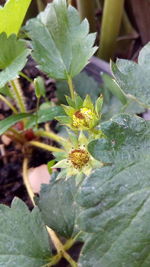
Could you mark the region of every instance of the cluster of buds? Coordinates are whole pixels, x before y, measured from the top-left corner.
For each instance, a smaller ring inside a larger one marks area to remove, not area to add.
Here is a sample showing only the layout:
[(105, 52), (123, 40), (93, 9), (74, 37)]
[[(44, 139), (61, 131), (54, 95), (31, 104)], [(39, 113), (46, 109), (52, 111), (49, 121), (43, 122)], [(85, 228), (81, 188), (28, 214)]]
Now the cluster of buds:
[[(52, 168), (61, 168), (62, 170), (58, 175), (57, 179), (64, 178), (64, 177), (68, 178), (73, 175), (80, 177), (85, 174), (85, 175), (89, 175), (92, 169), (101, 166), (102, 164), (101, 162), (94, 159), (91, 155), (88, 150), (88, 146), (89, 142), (93, 139), (93, 133), (94, 135), (94, 139), (96, 134), (101, 135), (101, 131), (95, 127), (98, 125), (101, 118), (101, 112), (103, 101), (102, 95), (99, 97), (94, 105), (91, 100), (90, 96), (87, 95), (83, 101), (80, 96), (76, 95), (74, 100), (67, 96), (66, 98), (68, 105), (62, 105), (66, 115), (55, 118), (64, 125), (65, 125), (72, 130), (71, 134), (68, 128), (68, 139), (61, 144), (64, 149), (64, 153), (60, 152), (54, 154), (57, 162)], [(82, 132), (86, 131), (86, 135)], [(81, 180), (77, 178), (78, 182)]]

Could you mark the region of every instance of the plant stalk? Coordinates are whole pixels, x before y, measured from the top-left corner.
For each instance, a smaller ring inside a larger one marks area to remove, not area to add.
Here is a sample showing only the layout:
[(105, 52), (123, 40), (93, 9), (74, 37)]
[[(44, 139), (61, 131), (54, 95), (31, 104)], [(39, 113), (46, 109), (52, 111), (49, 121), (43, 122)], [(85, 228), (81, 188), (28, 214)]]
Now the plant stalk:
[(77, 0), (77, 5), (80, 15), (81, 20), (84, 20), (82, 19), (87, 18), (89, 22), (90, 26), (90, 32), (94, 32), (96, 31), (95, 14), (95, 0)]
[(18, 113), (16, 109), (6, 98), (5, 96), (4, 98), (4, 96), (0, 94), (0, 100), (2, 100), (8, 107), (9, 105), (9, 107), (16, 115)]
[(55, 147), (45, 144), (42, 143), (37, 141), (31, 141), (27, 143), (27, 144), (37, 147), (44, 149), (51, 152), (64, 152), (64, 150), (59, 148)]
[(16, 79), (10, 82), (10, 83), (12, 91), (12, 94), (15, 101), (20, 111), (24, 113), (26, 112), (26, 108), (24, 100), (24, 97), (19, 83), (18, 79)]
[(38, 136), (45, 137), (52, 139), (57, 142), (61, 144), (64, 144), (62, 143), (66, 142), (66, 138), (65, 140), (64, 138), (57, 135), (51, 131), (47, 132), (49, 131), (40, 130), (36, 132), (37, 137)]
[(24, 158), (23, 163), (23, 181), (29, 196), (29, 197), (35, 207), (34, 197), (34, 194), (30, 184), (29, 182), (28, 175), (28, 158)]
[(27, 75), (22, 72), (19, 72), (19, 75), (24, 78), (28, 81), (32, 83), (34, 81), (32, 79), (27, 76)]
[(118, 37), (119, 32), (122, 18), (124, 6), (124, 0), (115, 0), (117, 1), (111, 0), (105, 0), (104, 5), (102, 21), (101, 33), (100, 38), (100, 47), (98, 53), (99, 57), (104, 60), (109, 61), (109, 59), (113, 57), (115, 50), (117, 37)]
[(37, 0), (37, 5), (38, 11), (39, 13), (44, 10), (45, 6), (43, 2), (41, 1), (43, 0)]
[(70, 94), (73, 101), (75, 99), (75, 95), (73, 83), (72, 79), (69, 75), (68, 77), (68, 80), (67, 80), (70, 91)]

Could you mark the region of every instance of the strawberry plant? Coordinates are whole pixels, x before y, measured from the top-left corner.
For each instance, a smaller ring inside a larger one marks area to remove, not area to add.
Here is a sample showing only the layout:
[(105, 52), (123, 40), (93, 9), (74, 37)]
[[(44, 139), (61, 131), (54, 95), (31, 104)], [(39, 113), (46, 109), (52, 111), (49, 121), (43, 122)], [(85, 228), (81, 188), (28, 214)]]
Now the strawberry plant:
[[(53, 3), (47, 5), (46, 9), (35, 18), (28, 21), (24, 29), (29, 40), (21, 40), (15, 35), (16, 31), (9, 33), (4, 28), (0, 36), (1, 53), (0, 58), (0, 99), (6, 103), (12, 111), (12, 115), (0, 121), (0, 134), (5, 134), (21, 145), (24, 156), (23, 167), (23, 180), (30, 198), (34, 207), (30, 212), (22, 200), (15, 198), (10, 208), (4, 205), (0, 205), (0, 266), (48, 267), (54, 266), (60, 262), (61, 258), (65, 258), (70, 266), (95, 267), (121, 266), (146, 267), (150, 265), (149, 249), (150, 237), (149, 223), (150, 217), (150, 193), (149, 189), (150, 183), (149, 151), (150, 133), (150, 123), (135, 115), (123, 112), (127, 106), (136, 102), (143, 108), (149, 108), (149, 60), (150, 47), (148, 43), (139, 54), (138, 64), (127, 60), (119, 60), (115, 63), (111, 63), (113, 79), (104, 75), (105, 84), (123, 104), (122, 112), (105, 121), (103, 119), (103, 95), (96, 96), (97, 92), (92, 92), (91, 97), (87, 94), (84, 98), (79, 89), (75, 90), (73, 79), (76, 75), (81, 75), (81, 81), (84, 76), (80, 73), (96, 50), (94, 46), (95, 34), (89, 34), (89, 26), (87, 20), (81, 22), (77, 10), (70, 5), (64, 0), (54, 0)], [(68, 89), (65, 82), (67, 94), (63, 100), (64, 104), (60, 106), (51, 106), (48, 101), (44, 109), (39, 104), (40, 97), (45, 97), (45, 88), (42, 78), (38, 77), (33, 80), (26, 76), (22, 71), (29, 55), (33, 56), (38, 68), (52, 78), (57, 79), (60, 86), (62, 79), (68, 83)], [(42, 186), (39, 195), (34, 195), (28, 179), (28, 155), (33, 146), (53, 152), (55, 159), (47, 163), (51, 176), (50, 184)], [(19, 81), (21, 75), (33, 83), (37, 100), (37, 109), (33, 111), (27, 110), (26, 103)], [(55, 118), (65, 131), (65, 136), (43, 129), (40, 123), (44, 123)], [(79, 241), (82, 247), (77, 260), (73, 259), (69, 251)], [(51, 146), (41, 141), (40, 137), (47, 137), (57, 142), (58, 146)], [(15, 125), (20, 122), (21, 128)]]

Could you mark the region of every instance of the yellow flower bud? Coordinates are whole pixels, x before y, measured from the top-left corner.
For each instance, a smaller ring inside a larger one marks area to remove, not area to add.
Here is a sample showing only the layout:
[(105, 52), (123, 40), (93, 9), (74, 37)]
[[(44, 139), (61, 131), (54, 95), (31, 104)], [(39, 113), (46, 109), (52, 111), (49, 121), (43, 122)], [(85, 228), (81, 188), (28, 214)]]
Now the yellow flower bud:
[(81, 170), (82, 168), (83, 167), (88, 163), (90, 159), (90, 155), (89, 154), (85, 149), (82, 149), (78, 148), (80, 149), (75, 149), (71, 151), (69, 155), (69, 159), (71, 162), (74, 168)]
[(87, 128), (91, 128), (91, 125), (93, 125), (93, 121), (95, 121), (95, 113), (90, 109), (85, 108), (81, 108), (80, 110), (75, 112), (73, 115), (72, 120), (73, 118), (73, 123), (72, 123), (74, 127), (79, 128), (85, 127)]

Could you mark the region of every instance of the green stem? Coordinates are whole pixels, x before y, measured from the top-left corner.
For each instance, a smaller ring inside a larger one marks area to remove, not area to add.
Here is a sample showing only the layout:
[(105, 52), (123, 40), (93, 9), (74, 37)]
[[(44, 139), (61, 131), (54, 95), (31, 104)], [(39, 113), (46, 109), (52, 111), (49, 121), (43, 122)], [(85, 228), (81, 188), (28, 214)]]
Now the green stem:
[(87, 18), (89, 22), (90, 26), (90, 32), (94, 32), (96, 31), (95, 16), (95, 1), (93, 0), (77, 0), (77, 5), (80, 15), (82, 21), (85, 18)]
[(67, 80), (70, 91), (70, 94), (73, 101), (75, 97), (74, 87), (73, 84), (72, 79), (69, 75), (68, 77), (68, 80)]
[(37, 141), (31, 141), (27, 143), (30, 145), (35, 146), (46, 150), (52, 152), (64, 152), (64, 150), (59, 148), (55, 147), (45, 144), (42, 143)]
[(41, 1), (43, 0), (37, 0), (37, 4), (38, 12), (40, 12), (44, 10), (45, 6), (43, 2)]
[(15, 101), (20, 111), (24, 113), (26, 112), (26, 108), (24, 100), (24, 98), (19, 82), (16, 78), (15, 80), (11, 81), (10, 83), (12, 91), (12, 94)]
[(55, 265), (59, 262), (62, 257), (62, 256), (59, 252), (57, 255), (53, 256), (50, 260), (50, 262), (44, 265), (41, 266), (43, 267), (50, 267)]
[(40, 98), (37, 98), (36, 111), (36, 129), (38, 129), (38, 111), (40, 102)]
[(137, 35), (137, 34), (131, 23), (125, 10), (124, 9), (123, 15), (122, 22), (124, 33), (124, 34), (129, 35), (129, 34), (133, 34)]
[(105, 60), (109, 61), (110, 58), (112, 58), (115, 50), (116, 45), (116, 41), (119, 33), (122, 17), (124, 5), (124, 0), (115, 0), (117, 1), (111, 0), (105, 0), (104, 5), (102, 21), (101, 33), (100, 40), (100, 47), (98, 53), (99, 57)]
[(16, 109), (4, 96), (0, 94), (0, 98), (8, 107), (9, 105), (9, 107), (15, 114), (18, 113)]
[(50, 131), (48, 132), (49, 131), (40, 130), (36, 132), (36, 135), (39, 136), (43, 137), (47, 137), (54, 140), (59, 143), (63, 145), (64, 142), (66, 142), (66, 139), (62, 138), (64, 137), (61, 137)]
[(28, 81), (32, 83), (34, 81), (32, 79), (27, 76), (27, 75), (22, 72), (19, 72), (19, 75), (24, 78)]
[(28, 175), (28, 158), (24, 158), (23, 165), (23, 181), (29, 196), (31, 201), (32, 201), (33, 205), (35, 206), (34, 198), (34, 194), (30, 184), (29, 182)]

